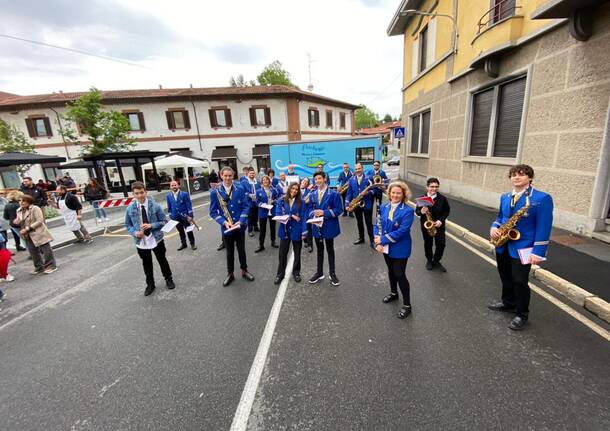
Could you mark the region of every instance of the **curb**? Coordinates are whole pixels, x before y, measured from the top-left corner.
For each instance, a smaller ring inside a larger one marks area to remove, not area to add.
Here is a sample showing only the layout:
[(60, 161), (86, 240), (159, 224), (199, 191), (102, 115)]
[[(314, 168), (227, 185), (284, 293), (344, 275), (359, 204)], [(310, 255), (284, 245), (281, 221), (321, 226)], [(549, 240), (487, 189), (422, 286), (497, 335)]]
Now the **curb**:
[[(547, 270), (541, 268), (537, 266), (532, 267), (531, 277), (543, 283), (554, 291), (587, 310), (606, 322), (610, 324), (610, 304), (603, 299), (564, 279)], [(453, 222), (446, 220), (446, 227), (447, 231), (491, 255), (495, 254), (495, 247), (486, 239)], [(415, 203), (409, 202), (410, 206), (415, 209)]]

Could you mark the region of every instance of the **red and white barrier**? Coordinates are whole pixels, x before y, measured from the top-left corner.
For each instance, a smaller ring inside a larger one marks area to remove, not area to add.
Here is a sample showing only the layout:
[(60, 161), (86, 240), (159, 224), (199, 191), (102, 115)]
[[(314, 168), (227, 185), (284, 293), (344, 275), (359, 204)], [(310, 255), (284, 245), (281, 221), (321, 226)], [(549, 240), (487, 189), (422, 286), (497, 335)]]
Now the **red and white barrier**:
[(111, 208), (116, 207), (127, 206), (134, 200), (133, 196), (128, 198), (124, 198), (114, 199), (103, 200), (99, 201), (99, 208)]

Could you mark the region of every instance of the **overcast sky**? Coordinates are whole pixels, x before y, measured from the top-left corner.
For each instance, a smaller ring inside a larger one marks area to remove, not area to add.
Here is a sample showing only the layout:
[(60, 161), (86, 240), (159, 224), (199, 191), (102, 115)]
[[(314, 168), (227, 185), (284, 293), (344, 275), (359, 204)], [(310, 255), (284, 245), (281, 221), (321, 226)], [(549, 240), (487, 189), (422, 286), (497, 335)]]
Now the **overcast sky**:
[(68, 91), (83, 91), (92, 86), (106, 90), (166, 87), (204, 87), (227, 86), (230, 77), (242, 73), (246, 79), (254, 79), (264, 66), (278, 59), (291, 74), (293, 82), (305, 90), (308, 84), (307, 52), (311, 54), (314, 92), (356, 104), (365, 103), (381, 116), (387, 113), (397, 117), (401, 113), (402, 38), (386, 36), (386, 30), (400, 0), (234, 0), (215, 1), (159, 0), (0, 0), (0, 34), (36, 40), (104, 56), (114, 57), (143, 67), (128, 65), (0, 37), (0, 90), (23, 95)]

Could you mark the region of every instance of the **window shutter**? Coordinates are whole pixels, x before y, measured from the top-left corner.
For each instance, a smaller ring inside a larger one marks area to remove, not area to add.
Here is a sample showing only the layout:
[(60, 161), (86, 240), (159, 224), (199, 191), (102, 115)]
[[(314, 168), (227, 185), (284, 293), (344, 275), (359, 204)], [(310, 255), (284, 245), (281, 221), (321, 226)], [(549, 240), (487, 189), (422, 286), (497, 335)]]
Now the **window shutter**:
[(493, 157), (508, 157), (512, 158), (516, 157), (518, 145), (526, 81), (525, 77), (510, 82), (501, 86), (499, 91), (498, 116)]
[(420, 52), (419, 73), (426, 69), (427, 62), (427, 52), (429, 43), (428, 42), (428, 27), (426, 27), (419, 33), (419, 39), (421, 44), (420, 48)]
[(145, 131), (146, 129), (144, 120), (143, 113), (139, 112), (136, 114), (138, 115), (138, 119), (140, 124), (140, 131)]
[(271, 115), (270, 108), (268, 107), (266, 107), (264, 111), (265, 119), (265, 125), (270, 126), (271, 124)]
[(471, 135), (469, 154), (473, 156), (487, 156), (487, 151), (490, 127), (491, 115), (493, 101), (494, 89), (492, 88), (482, 92), (476, 93), (473, 97), (472, 128)]
[(428, 154), (429, 150), (430, 126), (430, 111), (429, 111), (422, 114), (422, 141), (420, 153), (424, 154)]
[(251, 126), (255, 127), (256, 125), (257, 127), (256, 116), (255, 108), (250, 107), (252, 108), (249, 108), (249, 113)]
[(166, 116), (168, 127), (168, 129), (173, 130), (175, 130), (175, 123), (173, 115), (173, 112), (169, 111), (166, 111)]
[(30, 137), (35, 137), (37, 136), (35, 132), (33, 119), (29, 118), (26, 118), (25, 120), (28, 133)]
[(216, 117), (215, 110), (211, 109), (209, 111), (210, 124), (212, 128), (217, 128), (218, 126), (216, 121)]
[(418, 115), (411, 118), (411, 138), (410, 153), (418, 153), (419, 140), (420, 120), (420, 116)]
[(310, 108), (308, 111), (308, 123), (309, 127), (312, 127), (313, 125), (313, 112)]
[(333, 118), (332, 111), (326, 111), (326, 127), (328, 128), (332, 128), (333, 126), (332, 122)]
[(315, 126), (319, 127), (320, 125), (320, 119), (319, 112), (317, 109), (315, 112), (314, 110)]
[(50, 137), (53, 136), (52, 133), (52, 131), (50, 123), (49, 118), (45, 117), (43, 119), (46, 131), (46, 136)]
[(419, 40), (415, 40), (412, 44), (412, 69), (411, 78), (413, 79), (418, 75), (419, 71), (418, 67), (419, 63)]
[(184, 125), (185, 129), (190, 129), (191, 127), (189, 115), (189, 112), (186, 110), (182, 111), (182, 112), (184, 120)]
[(231, 113), (230, 109), (225, 109), (225, 113), (226, 119), (227, 127), (231, 127), (233, 126), (232, 121)]
[(435, 59), (436, 32), (436, 19), (432, 19), (428, 24), (427, 31), (427, 50), (426, 57), (427, 61), (426, 63), (426, 67), (434, 63)]

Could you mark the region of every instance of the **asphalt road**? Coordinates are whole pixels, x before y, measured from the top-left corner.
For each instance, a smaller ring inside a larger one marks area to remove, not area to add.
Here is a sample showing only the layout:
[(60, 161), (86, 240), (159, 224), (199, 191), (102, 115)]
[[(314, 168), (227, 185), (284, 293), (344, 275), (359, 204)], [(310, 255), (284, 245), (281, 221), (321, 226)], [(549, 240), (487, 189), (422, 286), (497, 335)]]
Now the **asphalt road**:
[[(365, 246), (353, 246), (355, 219), (342, 218), (342, 234), (337, 244), (339, 288), (324, 282), (314, 286), (289, 282), (249, 419), (248, 428), (265, 430), (414, 429), (610, 429), (610, 343), (545, 299), (533, 294), (530, 324), (526, 331), (514, 334), (507, 327), (511, 316), (487, 311), (485, 303), (500, 294), (495, 268), (450, 240), (445, 261), (449, 273), (425, 271), (420, 231), (413, 227), (414, 253), (407, 270), (412, 287), (413, 315), (404, 321), (394, 318), (399, 305), (380, 303), (388, 288), (382, 258)], [(52, 275), (29, 276), (27, 262), (19, 263), (15, 282), (7, 288), (9, 299), (0, 304), (0, 412), (3, 430), (224, 430), (230, 427), (278, 289), (273, 283), (277, 260), (275, 248), (255, 255), (256, 240), (248, 238), (249, 267), (257, 278), (253, 284), (240, 279), (228, 288), (220, 286), (225, 273), (225, 253), (215, 251), (219, 236), (217, 225), (208, 219), (206, 206), (198, 210), (203, 230), (197, 234), (199, 250), (176, 252), (177, 236), (166, 239), (177, 290), (166, 291), (159, 273), (157, 291), (146, 298), (140, 262), (130, 239), (122, 236), (98, 238), (92, 246), (72, 245), (56, 251), (60, 269)], [(304, 252), (303, 275), (307, 278), (314, 271), (314, 256)]]

